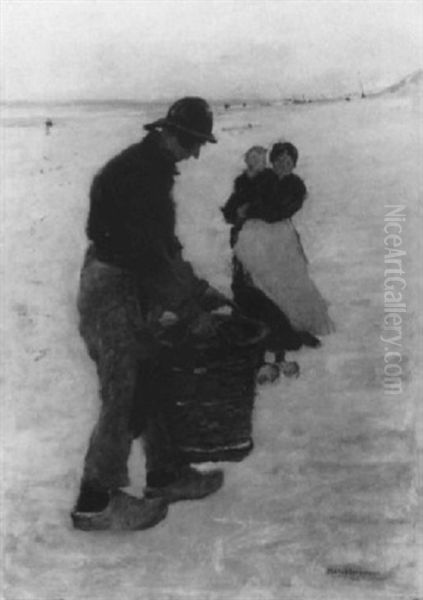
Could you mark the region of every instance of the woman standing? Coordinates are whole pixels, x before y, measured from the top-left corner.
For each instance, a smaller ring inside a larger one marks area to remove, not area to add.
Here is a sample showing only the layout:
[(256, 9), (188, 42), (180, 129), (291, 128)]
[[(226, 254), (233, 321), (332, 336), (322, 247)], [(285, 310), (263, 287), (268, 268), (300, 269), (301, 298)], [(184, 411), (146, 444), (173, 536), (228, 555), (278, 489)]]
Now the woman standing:
[[(263, 320), (270, 328), (269, 350), (275, 353), (275, 358), (284, 371), (284, 350), (295, 350), (303, 346), (317, 347), (321, 344), (316, 336), (324, 335), (333, 330), (333, 325), (328, 315), (327, 304), (308, 274), (307, 260), (298, 235), (291, 221), (291, 217), (300, 210), (306, 198), (307, 192), (303, 180), (293, 173), (298, 157), (298, 151), (291, 143), (276, 143), (269, 154), (273, 169), (265, 169), (265, 162), (263, 172), (270, 171), (268, 188), (246, 198), (242, 205), (239, 200), (238, 219), (233, 222), (237, 235), (234, 251), (234, 269), (232, 287), (235, 301), (247, 315)], [(233, 201), (232, 196), (223, 210), (226, 218), (227, 206)]]

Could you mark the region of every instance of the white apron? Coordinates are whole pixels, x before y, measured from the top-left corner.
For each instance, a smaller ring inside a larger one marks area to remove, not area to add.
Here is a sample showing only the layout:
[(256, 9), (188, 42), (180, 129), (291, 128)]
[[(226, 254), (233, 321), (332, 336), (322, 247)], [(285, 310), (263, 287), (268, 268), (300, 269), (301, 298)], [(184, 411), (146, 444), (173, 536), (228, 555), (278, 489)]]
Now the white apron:
[(297, 232), (290, 219), (269, 224), (261, 220), (251, 220), (247, 221), (240, 233), (237, 243), (234, 249), (235, 254), (250, 274), (255, 285), (274, 301), (285, 314), (289, 320), (293, 328), (299, 331), (306, 331), (314, 335), (325, 335), (334, 330), (334, 326), (328, 314), (328, 304), (322, 296), (308, 273), (307, 260)]

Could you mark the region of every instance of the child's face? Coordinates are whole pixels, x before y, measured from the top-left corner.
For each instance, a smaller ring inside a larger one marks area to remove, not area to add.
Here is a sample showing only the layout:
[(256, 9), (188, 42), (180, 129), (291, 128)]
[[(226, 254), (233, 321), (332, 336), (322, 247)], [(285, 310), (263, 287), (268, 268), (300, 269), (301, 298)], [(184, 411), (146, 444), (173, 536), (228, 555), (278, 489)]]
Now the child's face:
[(280, 178), (285, 176), (291, 173), (295, 167), (294, 162), (291, 156), (286, 152), (278, 156), (273, 163), (273, 168), (275, 172)]
[(245, 158), (245, 162), (247, 167), (248, 175), (252, 176), (258, 173), (266, 168), (266, 156), (264, 153), (260, 153), (255, 151), (252, 151), (247, 154)]

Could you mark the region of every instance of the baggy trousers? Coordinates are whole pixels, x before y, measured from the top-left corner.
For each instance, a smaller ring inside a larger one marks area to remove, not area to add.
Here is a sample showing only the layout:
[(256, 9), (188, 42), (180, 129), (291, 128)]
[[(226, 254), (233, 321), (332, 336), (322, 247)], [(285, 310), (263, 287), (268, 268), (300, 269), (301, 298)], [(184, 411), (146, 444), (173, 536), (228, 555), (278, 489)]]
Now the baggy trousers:
[[(134, 275), (129, 271), (98, 261), (89, 249), (81, 274), (78, 304), (80, 319), (80, 332), (86, 344), (90, 356), (96, 362), (100, 388), (101, 409), (98, 419), (91, 436), (84, 466), (83, 483), (100, 489), (115, 489), (129, 485), (127, 463), (133, 440), (136, 435), (142, 434), (146, 459), (147, 482), (151, 485), (165, 483), (174, 479), (182, 462), (172, 441), (170, 432), (155, 398), (151, 396), (148, 376), (156, 345), (154, 335), (147, 325), (140, 309)], [(134, 431), (134, 413), (140, 415), (140, 406), (144, 415), (141, 430)]]

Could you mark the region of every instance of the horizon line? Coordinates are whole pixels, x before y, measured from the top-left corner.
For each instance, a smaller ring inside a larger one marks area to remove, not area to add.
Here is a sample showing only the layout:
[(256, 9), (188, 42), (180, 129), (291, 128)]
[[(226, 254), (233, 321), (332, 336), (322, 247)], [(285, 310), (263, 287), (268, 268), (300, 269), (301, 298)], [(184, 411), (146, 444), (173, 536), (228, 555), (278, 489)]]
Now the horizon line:
[[(0, 105), (6, 106), (15, 105), (35, 105), (40, 104), (44, 105), (99, 104), (109, 105), (114, 103), (138, 105), (168, 104), (174, 102), (176, 97), (183, 97), (173, 95), (171, 96), (164, 96), (153, 99), (117, 98), (108, 97), (92, 98), (77, 97), (64, 99), (65, 98), (39, 98), (25, 99), (21, 98), (11, 99), (0, 99)], [(219, 96), (206, 98), (211, 103), (239, 103), (252, 102), (257, 103), (268, 102), (304, 100), (309, 101), (339, 100), (348, 96), (352, 97), (361, 95), (362, 90), (355, 90), (353, 91), (348, 91), (335, 95), (325, 95), (322, 93), (311, 95), (306, 94), (302, 92), (293, 93), (286, 96), (277, 96), (273, 95), (267, 97), (254, 95), (252, 96)], [(367, 90), (366, 95), (379, 94), (390, 90), (390, 88), (406, 83), (408, 79), (418, 75), (423, 77), (423, 68), (419, 68), (405, 75), (393, 83), (378, 90)]]

